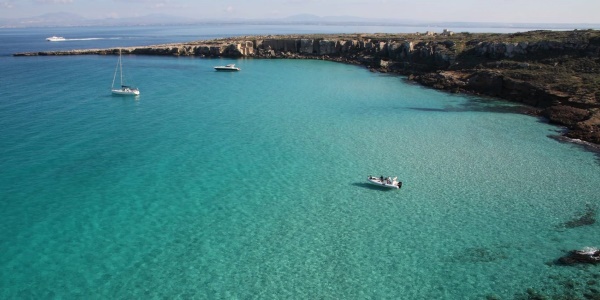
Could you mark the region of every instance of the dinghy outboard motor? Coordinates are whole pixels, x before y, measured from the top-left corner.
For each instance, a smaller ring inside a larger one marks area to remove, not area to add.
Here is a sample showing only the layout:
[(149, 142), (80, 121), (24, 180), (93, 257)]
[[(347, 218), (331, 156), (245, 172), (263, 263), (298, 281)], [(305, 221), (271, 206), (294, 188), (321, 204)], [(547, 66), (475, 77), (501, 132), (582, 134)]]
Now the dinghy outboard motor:
[(402, 182), (398, 182), (398, 185), (397, 183), (399, 190), (402, 186)]

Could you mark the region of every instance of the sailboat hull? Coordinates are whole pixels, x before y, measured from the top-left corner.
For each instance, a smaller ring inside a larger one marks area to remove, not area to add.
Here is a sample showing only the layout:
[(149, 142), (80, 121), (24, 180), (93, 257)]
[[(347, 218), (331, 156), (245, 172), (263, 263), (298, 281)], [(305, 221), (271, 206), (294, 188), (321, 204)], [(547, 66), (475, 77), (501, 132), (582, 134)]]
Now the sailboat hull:
[(133, 96), (138, 95), (140, 94), (139, 90), (133, 90), (127, 89), (129, 90), (117, 89), (112, 89), (112, 93), (115, 95), (129, 95)]

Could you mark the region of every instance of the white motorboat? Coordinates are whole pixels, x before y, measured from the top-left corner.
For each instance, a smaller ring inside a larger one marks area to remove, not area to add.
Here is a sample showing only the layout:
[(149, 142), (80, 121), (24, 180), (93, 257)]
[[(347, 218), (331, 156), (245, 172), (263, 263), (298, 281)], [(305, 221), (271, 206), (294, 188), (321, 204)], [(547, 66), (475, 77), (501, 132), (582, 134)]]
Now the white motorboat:
[(67, 40), (63, 37), (55, 36), (50, 37), (46, 38), (47, 41), (55, 42), (60, 41), (65, 41)]
[[(118, 61), (114, 75), (112, 84), (111, 89), (112, 93), (116, 95), (132, 95), (136, 96), (140, 94), (140, 93), (139, 89), (126, 85), (124, 85), (124, 82), (122, 68), (121, 54), (121, 50), (119, 50), (119, 57)], [(117, 74), (118, 73), (120, 73), (120, 88), (115, 88), (114, 86)]]
[(240, 68), (236, 67), (235, 68), (235, 64), (227, 64), (229, 65), (221, 66), (215, 66), (214, 69), (218, 71), (240, 71)]
[(397, 181), (397, 177), (392, 178), (390, 177), (384, 177), (382, 176), (378, 178), (379, 177), (368, 176), (367, 180), (371, 184), (387, 188), (398, 189), (402, 188), (402, 182)]

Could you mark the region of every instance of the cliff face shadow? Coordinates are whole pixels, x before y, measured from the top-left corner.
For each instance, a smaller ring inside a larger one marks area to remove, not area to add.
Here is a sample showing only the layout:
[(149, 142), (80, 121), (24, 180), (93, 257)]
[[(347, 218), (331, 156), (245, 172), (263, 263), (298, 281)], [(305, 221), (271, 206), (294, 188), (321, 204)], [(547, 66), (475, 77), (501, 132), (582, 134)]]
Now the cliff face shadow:
[(408, 109), (417, 111), (430, 112), (450, 112), (452, 111), (451, 109), (447, 109), (429, 108), (424, 108), (412, 107), (408, 107)]
[(496, 113), (519, 114), (525, 114), (532, 109), (524, 105), (511, 103), (507, 103), (500, 101), (477, 97), (471, 97), (466, 103), (455, 105), (449, 105), (443, 108), (406, 107), (407, 109), (426, 112), (445, 112), (449, 113), (466, 112), (487, 112)]

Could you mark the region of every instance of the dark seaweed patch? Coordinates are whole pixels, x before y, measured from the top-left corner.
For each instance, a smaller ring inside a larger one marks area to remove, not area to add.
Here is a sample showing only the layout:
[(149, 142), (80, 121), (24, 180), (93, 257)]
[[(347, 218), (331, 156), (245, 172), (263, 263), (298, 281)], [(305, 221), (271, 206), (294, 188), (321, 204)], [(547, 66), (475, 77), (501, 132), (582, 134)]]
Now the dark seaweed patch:
[(596, 217), (596, 208), (589, 204), (586, 205), (586, 210), (583, 215), (582, 215), (571, 220), (563, 223), (558, 226), (560, 228), (574, 228), (583, 226), (592, 225), (596, 222), (595, 215)]

